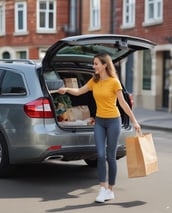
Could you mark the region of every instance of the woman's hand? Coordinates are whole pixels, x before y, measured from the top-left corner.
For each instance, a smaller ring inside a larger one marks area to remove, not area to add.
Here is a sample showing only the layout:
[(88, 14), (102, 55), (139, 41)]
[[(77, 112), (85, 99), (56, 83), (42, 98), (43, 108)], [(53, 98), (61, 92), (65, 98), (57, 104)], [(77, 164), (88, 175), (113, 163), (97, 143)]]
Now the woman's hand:
[(61, 94), (65, 94), (66, 93), (68, 88), (59, 88), (57, 91), (57, 93)]
[(139, 132), (140, 132), (141, 128), (141, 127), (137, 121), (136, 121), (132, 123), (134, 124), (133, 125), (136, 131)]
[(65, 87), (59, 88), (56, 92), (60, 94), (63, 94), (68, 93), (72, 95), (77, 96), (81, 95), (89, 91), (88, 87), (86, 86), (88, 85), (85, 85), (80, 88), (73, 88)]

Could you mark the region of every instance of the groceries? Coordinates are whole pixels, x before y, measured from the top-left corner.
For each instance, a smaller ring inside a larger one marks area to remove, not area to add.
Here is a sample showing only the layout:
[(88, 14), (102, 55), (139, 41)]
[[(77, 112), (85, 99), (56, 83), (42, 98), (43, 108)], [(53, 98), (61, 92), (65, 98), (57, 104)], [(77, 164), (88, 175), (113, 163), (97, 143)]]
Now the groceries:
[(65, 78), (63, 79), (64, 81), (65, 87), (74, 88), (78, 88), (78, 83), (77, 78)]
[[(72, 102), (70, 98), (70, 95), (66, 93), (67, 94), (59, 94), (57, 93), (53, 95), (54, 102), (56, 109), (56, 114), (59, 124), (65, 126), (72, 126), (89, 125), (94, 125), (94, 118), (91, 117), (89, 107), (86, 105), (84, 105), (72, 106)], [(77, 78), (64, 78), (64, 83), (66, 87), (74, 88), (78, 88), (78, 85)]]
[(66, 110), (67, 116), (69, 121), (84, 120), (90, 118), (90, 114), (88, 106), (84, 105), (80, 106), (78, 106), (69, 108)]
[[(90, 117), (90, 112), (88, 106), (84, 105), (80, 105), (82, 106), (78, 106), (67, 108), (65, 111), (65, 113), (61, 108), (62, 113), (59, 115), (58, 116), (58, 120), (59, 122), (63, 122), (63, 125), (94, 125), (94, 118)], [(60, 106), (62, 107), (61, 103)]]

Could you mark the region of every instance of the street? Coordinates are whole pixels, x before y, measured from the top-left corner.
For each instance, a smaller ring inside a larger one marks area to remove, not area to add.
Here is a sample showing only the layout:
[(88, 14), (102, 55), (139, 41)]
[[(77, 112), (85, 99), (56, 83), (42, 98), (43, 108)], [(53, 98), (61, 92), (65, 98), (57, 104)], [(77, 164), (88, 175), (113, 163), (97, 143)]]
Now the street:
[(127, 212), (138, 213), (154, 212), (159, 213), (168, 213), (172, 212), (172, 154), (172, 140), (171, 142), (172, 133), (158, 130), (143, 130), (143, 132), (152, 132), (158, 156), (159, 166), (159, 172), (153, 174), (149, 176), (141, 178), (128, 178), (127, 175), (126, 158), (120, 159), (118, 162), (118, 172), (117, 183), (115, 189), (115, 193), (116, 197), (114, 201), (109, 201), (102, 204), (98, 204), (94, 202), (96, 196), (99, 188), (96, 169), (87, 167), (83, 161), (79, 161), (67, 163), (62, 163), (54, 161), (38, 165), (31, 165), (17, 166), (12, 177), (0, 180), (0, 213), (40, 213), (63, 212), (76, 212), (80, 213), (95, 212), (103, 213), (106, 212), (110, 213), (114, 212), (123, 213)]

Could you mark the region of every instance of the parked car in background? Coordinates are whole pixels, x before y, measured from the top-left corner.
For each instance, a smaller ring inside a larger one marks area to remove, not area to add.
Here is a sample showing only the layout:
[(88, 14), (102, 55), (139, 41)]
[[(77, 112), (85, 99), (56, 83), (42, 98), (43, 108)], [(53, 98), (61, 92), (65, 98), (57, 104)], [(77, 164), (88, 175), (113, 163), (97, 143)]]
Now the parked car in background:
[[(91, 92), (77, 97), (69, 95), (59, 95), (54, 91), (61, 86), (69, 85), (75, 87), (81, 87), (93, 76), (94, 72), (92, 65), (94, 55), (100, 52), (107, 52), (112, 58), (114, 64), (135, 51), (150, 48), (155, 44), (147, 40), (134, 37), (118, 35), (83, 35), (65, 38), (52, 45), (48, 50), (43, 60), (42, 65), (38, 65), (29, 60), (1, 60), (0, 63), (0, 176), (4, 176), (8, 174), (11, 165), (23, 163), (38, 163), (53, 158), (64, 161), (83, 160), (90, 166), (95, 166), (97, 157), (93, 133), (95, 113), (96, 113), (96, 106)], [(118, 147), (117, 156), (118, 159), (125, 156), (125, 145), (124, 141), (126, 136), (134, 133), (128, 117), (120, 108), (122, 121), (122, 131)], [(123, 93), (130, 107), (132, 106), (130, 95), (123, 86)]]

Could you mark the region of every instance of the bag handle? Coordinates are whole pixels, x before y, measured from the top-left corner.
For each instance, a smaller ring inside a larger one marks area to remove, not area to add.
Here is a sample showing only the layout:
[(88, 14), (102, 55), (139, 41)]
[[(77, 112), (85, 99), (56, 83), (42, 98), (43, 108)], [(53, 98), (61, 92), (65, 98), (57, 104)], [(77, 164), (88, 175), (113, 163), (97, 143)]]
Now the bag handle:
[(136, 131), (136, 136), (141, 136), (139, 137), (143, 136), (142, 130), (140, 129)]

